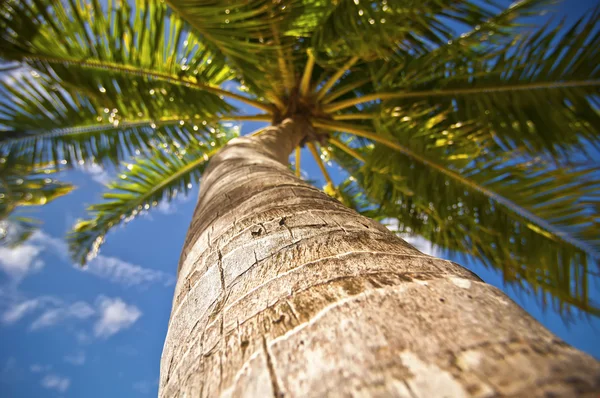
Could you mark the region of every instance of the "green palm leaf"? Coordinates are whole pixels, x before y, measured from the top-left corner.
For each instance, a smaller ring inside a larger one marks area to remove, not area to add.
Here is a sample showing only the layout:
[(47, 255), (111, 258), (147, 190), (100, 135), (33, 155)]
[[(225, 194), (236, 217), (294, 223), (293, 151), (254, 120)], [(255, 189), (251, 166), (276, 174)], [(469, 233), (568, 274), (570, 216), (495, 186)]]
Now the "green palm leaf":
[[(143, 91), (132, 94), (129, 98), (136, 107), (126, 107), (124, 103), (100, 99), (64, 89), (54, 84), (52, 80), (33, 71), (34, 77), (23, 77), (0, 82), (0, 93), (10, 100), (0, 103), (0, 125), (10, 126), (10, 129), (0, 129), (0, 148), (11, 153), (19, 154), (23, 160), (28, 159), (32, 164), (50, 162), (57, 166), (82, 164), (86, 162), (109, 163), (116, 164), (130, 156), (148, 150), (154, 142), (185, 141), (209, 119), (214, 119), (217, 109), (205, 109), (190, 105), (189, 94), (184, 87), (174, 87), (180, 94), (177, 101), (170, 101), (163, 96), (155, 99)], [(232, 108), (220, 100), (219, 111), (226, 111)], [(182, 123), (188, 125), (190, 130), (182, 131)]]
[[(220, 84), (233, 76), (223, 57), (209, 45), (200, 40), (189, 27), (158, 0), (138, 1), (133, 7), (126, 2), (104, 5), (95, 0), (82, 4), (78, 2), (53, 2), (37, 0), (32, 2), (6, 2), (0, 15), (0, 25), (3, 29), (0, 35), (0, 56), (6, 59), (22, 61), (39, 70), (62, 81), (95, 91), (99, 89), (110, 98), (122, 91), (134, 77), (147, 82), (168, 82), (166, 91), (173, 91), (172, 85), (183, 85), (191, 89), (206, 91), (195, 100), (218, 101), (217, 95), (224, 95), (253, 104), (266, 110), (270, 108), (257, 102), (219, 88)], [(114, 77), (121, 77), (121, 81), (113, 82)], [(126, 90), (133, 93), (139, 89)], [(114, 86), (114, 92), (107, 91)]]
[(55, 170), (47, 165), (39, 164), (32, 166), (14, 154), (4, 154), (0, 151), (0, 244), (8, 244), (13, 245), (23, 242), (36, 229), (38, 222), (30, 217), (15, 214), (16, 211), (35, 206), (41, 206), (69, 193), (75, 188), (71, 185), (52, 178)]
[[(323, 52), (330, 52), (344, 56), (360, 54), (365, 58), (396, 57), (422, 53), (446, 43), (450, 39), (456, 34), (442, 20), (457, 22), (474, 27), (482, 23), (494, 15), (495, 9), (481, 6), (468, 2), (459, 2), (451, 0), (431, 1), (384, 1), (376, 3), (357, 0), (344, 0), (335, 2), (335, 6), (330, 6), (319, 22), (315, 24), (312, 36), (313, 46)], [(526, 1), (519, 7), (523, 9), (542, 2), (537, 1)]]
[[(404, 66), (390, 75), (379, 77), (383, 84), (406, 91), (391, 93), (375, 93), (328, 104), (325, 109), (332, 112), (377, 99), (390, 99), (384, 103), (388, 109), (410, 109), (417, 102), (425, 108), (453, 109), (456, 120), (463, 123), (473, 121), (486, 126), (490, 134), (504, 148), (525, 149), (531, 154), (547, 151), (556, 156), (564, 156), (575, 147), (581, 147), (582, 140), (598, 146), (600, 120), (597, 97), (600, 92), (600, 70), (597, 66), (597, 60), (600, 56), (600, 34), (598, 30), (598, 12), (580, 20), (563, 34), (562, 25), (550, 31), (543, 29), (517, 40), (511, 40), (480, 58), (474, 58), (472, 54), (450, 50), (463, 44), (451, 45), (410, 61)], [(464, 38), (467, 43), (474, 36)]]
[(342, 186), (354, 200), (348, 200), (359, 212), (383, 220), (397, 220), (399, 232), (420, 234), (442, 249), (464, 253), (481, 260), (488, 266), (500, 267), (507, 282), (523, 284), (525, 282), (544, 299), (548, 293), (554, 294), (554, 304), (568, 303), (596, 314), (600, 312), (589, 300), (587, 288), (590, 266), (597, 263), (600, 244), (599, 225), (595, 209), (600, 201), (599, 169), (595, 166), (586, 164), (570, 168), (557, 168), (542, 159), (532, 159), (523, 153), (489, 157), (485, 154), (467, 161), (442, 147), (429, 146), (427, 138), (431, 135), (444, 137), (432, 122), (424, 136), (417, 129), (425, 126), (404, 123), (392, 133), (394, 137), (411, 136), (408, 148), (395, 148), (394, 139), (380, 138), (381, 144), (356, 141), (328, 148), (333, 158), (354, 177)]
[[(187, 21), (204, 40), (219, 49), (220, 53), (233, 65), (243, 84), (251, 88), (253, 92), (274, 101), (277, 96), (288, 94), (295, 82), (295, 75), (305, 60), (303, 52), (292, 47), (299, 44), (290, 36), (286, 36), (286, 32), (295, 28), (294, 21), (301, 16), (308, 19), (317, 11), (324, 8), (320, 1), (291, 1), (275, 2), (264, 0), (250, 2), (237, 0), (224, 2), (205, 1), (195, 2), (176, 0), (168, 0), (169, 4), (183, 19)], [(270, 79), (263, 79), (266, 74)]]
[(132, 163), (124, 165), (117, 181), (108, 184), (109, 191), (103, 195), (105, 202), (93, 205), (88, 208), (91, 219), (78, 221), (69, 237), (70, 245), (75, 260), (83, 265), (96, 255), (108, 231), (123, 222), (127, 223), (137, 216), (157, 207), (162, 200), (170, 201), (179, 194), (186, 195), (199, 180), (210, 157), (235, 135), (235, 131), (210, 128), (201, 140), (191, 142), (184, 146), (180, 144), (154, 149), (150, 157), (137, 157)]

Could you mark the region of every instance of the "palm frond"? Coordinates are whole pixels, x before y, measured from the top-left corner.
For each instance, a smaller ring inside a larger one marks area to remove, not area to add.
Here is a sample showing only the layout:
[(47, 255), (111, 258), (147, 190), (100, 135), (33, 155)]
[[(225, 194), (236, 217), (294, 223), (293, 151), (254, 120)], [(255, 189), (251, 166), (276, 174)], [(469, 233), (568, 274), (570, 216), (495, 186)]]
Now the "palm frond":
[[(548, 1), (532, 0), (524, 0), (513, 4), (509, 8), (496, 10), (492, 3), (488, 3), (489, 9), (481, 12), (481, 17), (488, 16), (488, 18), (476, 24), (474, 19), (469, 31), (449, 40), (440, 42), (433, 46), (426, 41), (424, 47), (410, 48), (409, 52), (401, 50), (393, 55), (389, 54), (388, 48), (380, 58), (368, 57), (370, 61), (350, 70), (328, 95), (323, 98), (322, 104), (326, 105), (340, 97), (339, 104), (324, 106), (326, 111), (334, 112), (345, 107), (372, 101), (380, 100), (379, 95), (373, 92), (397, 87), (398, 76), (410, 78), (411, 85), (418, 86), (422, 80), (432, 80), (432, 74), (430, 69), (441, 66), (457, 58), (480, 59), (487, 57), (498, 47), (514, 36), (513, 31), (519, 27), (518, 18), (537, 14)], [(390, 43), (380, 42), (376, 44), (370, 43), (365, 47), (382, 51), (380, 45), (384, 47)], [(416, 75), (406, 75), (405, 70), (411, 64), (411, 73)], [(389, 5), (383, 3), (379, 6), (387, 6), (386, 12), (390, 11)], [(419, 5), (410, 4), (417, 11)], [(346, 40), (343, 36), (339, 36), (341, 41)], [(416, 38), (409, 36), (409, 42)], [(388, 25), (392, 30), (396, 25)], [(437, 18), (433, 15), (428, 16), (432, 18)], [(358, 16), (363, 18), (365, 14)], [(367, 21), (373, 18), (367, 17)]]
[(213, 112), (226, 111), (233, 109), (223, 101), (217, 109), (199, 109), (189, 104), (191, 94), (183, 87), (176, 87), (180, 94), (177, 100), (169, 101), (165, 96), (177, 94), (166, 92), (163, 96), (158, 87), (156, 95), (142, 92), (133, 93), (129, 98), (136, 108), (128, 107), (128, 103), (114, 102), (83, 95), (77, 91), (70, 92), (55, 84), (50, 78), (33, 71), (33, 78), (25, 71), (13, 78), (0, 81), (0, 95), (4, 95), (5, 101), (0, 102), (0, 124), (11, 128), (0, 128), (0, 149), (29, 159), (31, 164), (53, 162), (57, 167), (69, 166), (91, 162), (115, 164), (141, 151), (147, 151), (154, 143), (173, 141), (187, 142), (198, 130), (217, 117)]
[[(6, 2), (0, 14), (0, 25), (3, 29), (0, 35), (0, 56), (6, 59), (21, 61), (61, 81), (82, 87), (94, 89), (111, 86), (111, 76), (133, 77), (148, 82), (162, 82), (167, 85), (166, 91), (176, 90), (171, 85), (182, 85), (194, 90), (203, 90), (207, 101), (219, 95), (234, 98), (267, 111), (271, 109), (265, 104), (222, 89), (218, 86), (234, 76), (226, 61), (211, 45), (200, 40), (183, 20), (177, 18), (160, 0), (138, 1), (132, 6), (126, 2), (119, 2), (109, 7), (96, 0), (82, 2), (60, 2), (37, 0), (32, 2)], [(109, 96), (114, 93), (106, 92)]]
[[(219, 50), (234, 68), (242, 84), (251, 88), (252, 92), (270, 100), (286, 95), (306, 60), (305, 54), (298, 56), (298, 42), (286, 32), (295, 27), (294, 22), (299, 17), (312, 15), (315, 5), (319, 10), (324, 6), (318, 2), (287, 1), (277, 2), (263, 0), (250, 2), (237, 0), (225, 2), (190, 2), (178, 0), (168, 0), (170, 7), (193, 27), (198, 36)], [(263, 78), (270, 75), (270, 79)]]
[[(48, 165), (42, 164), (33, 165), (14, 154), (5, 154), (0, 152), (0, 244), (15, 245), (25, 240), (37, 227), (38, 222), (30, 217), (15, 214), (15, 211), (30, 207), (41, 206), (69, 193), (75, 188), (71, 185), (52, 178), (55, 170)], [(8, 231), (13, 228), (16, 232)]]
[(0, 247), (9, 247), (14, 248), (26, 242), (38, 228), (40, 223), (39, 221), (33, 218), (20, 215), (11, 214), (4, 218), (0, 219)]
[[(600, 201), (600, 170), (593, 165), (585, 164), (570, 168), (558, 168), (540, 158), (531, 158), (525, 153), (508, 153), (503, 156), (482, 154), (466, 160), (445, 145), (435, 146), (436, 137), (445, 137), (433, 122), (428, 126), (403, 123), (394, 132), (388, 131), (388, 138), (366, 134), (351, 128), (337, 127), (339, 131), (346, 131), (366, 137), (370, 142), (353, 141), (349, 145), (342, 143), (328, 148), (334, 159), (350, 173), (354, 182), (345, 185), (362, 193), (363, 200), (353, 204), (364, 214), (381, 220), (394, 219), (399, 225), (399, 231), (421, 235), (443, 249), (466, 254), (502, 271), (507, 282), (524, 283), (545, 299), (553, 295), (557, 309), (563, 302), (598, 315), (600, 311), (591, 301), (587, 288), (590, 267), (598, 262), (600, 227), (596, 209)], [(403, 139), (411, 148), (399, 148), (392, 137)], [(358, 153), (363, 162), (351, 153)], [(419, 128), (427, 131), (420, 135)]]
[[(444, 44), (457, 34), (448, 26), (447, 20), (474, 28), (494, 16), (498, 9), (498, 5), (491, 1), (479, 3), (469, 2), (459, 2), (451, 0), (423, 1), (386, 1), (377, 3), (354, 0), (341, 0), (329, 8), (317, 25), (312, 36), (312, 43), (315, 48), (325, 53), (332, 53), (338, 56), (360, 55), (364, 58), (392, 58), (399, 59), (425, 53)], [(520, 3), (513, 11), (515, 15), (530, 11), (547, 1), (527, 0)]]
[(95, 256), (109, 231), (121, 223), (127, 223), (137, 216), (157, 207), (163, 201), (170, 201), (179, 194), (186, 195), (199, 180), (210, 157), (235, 135), (235, 131), (211, 128), (215, 134), (206, 134), (202, 140), (191, 142), (184, 146), (167, 146), (153, 149), (151, 156), (135, 158), (133, 162), (125, 165), (116, 182), (108, 184), (109, 191), (103, 194), (104, 202), (88, 207), (90, 219), (78, 221), (69, 236), (70, 247), (75, 261), (82, 265)]
[[(451, 138), (435, 140), (433, 145), (427, 142), (430, 138), (445, 137), (444, 133), (449, 134), (447, 130), (435, 132), (436, 124), (440, 119), (436, 118), (428, 125), (399, 124), (394, 131), (390, 131), (381, 126), (378, 134), (338, 122), (334, 123), (315, 121), (315, 126), (333, 131), (347, 132), (369, 139), (403, 155), (399, 157), (388, 152), (389, 158), (383, 157), (378, 159), (407, 159), (424, 167), (448, 181), (453, 181), (466, 189), (476, 192), (492, 202), (496, 203), (529, 222), (545, 236), (552, 235), (553, 239), (561, 241), (595, 257), (598, 257), (600, 240), (589, 243), (579, 238), (580, 231), (577, 229), (570, 233), (557, 227), (567, 215), (582, 216), (584, 220), (574, 216), (578, 223), (570, 225), (570, 216), (564, 227), (587, 227), (593, 219), (585, 218), (592, 209), (589, 205), (600, 198), (594, 195), (594, 189), (600, 188), (593, 178), (597, 168), (585, 164), (576, 170), (552, 167), (539, 159), (528, 157), (526, 153), (508, 153), (503, 156), (477, 156), (465, 164), (465, 159), (461, 156), (457, 156), (452, 149), (448, 149), (453, 143)], [(395, 138), (386, 138), (383, 134), (386, 130), (388, 137), (402, 137), (406, 145), (400, 145)], [(426, 134), (420, 134), (415, 128), (426, 129)], [(387, 171), (383, 173), (393, 176), (402, 174)], [(552, 206), (546, 208), (546, 200), (552, 202)], [(420, 136), (426, 136), (428, 140), (416, 139)], [(578, 199), (587, 199), (578, 206)]]
[(530, 154), (548, 152), (556, 156), (564, 156), (584, 140), (596, 146), (600, 144), (600, 119), (598, 97), (600, 93), (600, 71), (597, 60), (600, 56), (600, 37), (598, 12), (578, 20), (567, 32), (560, 26), (552, 30), (543, 29), (516, 40), (511, 40), (479, 59), (456, 51), (434, 50), (435, 57), (429, 54), (406, 64), (395, 73), (396, 79), (387, 78), (387, 84), (401, 90), (396, 92), (379, 92), (332, 103), (325, 107), (326, 111), (333, 112), (380, 99), (389, 108), (408, 109), (418, 101), (425, 107), (451, 109), (455, 112), (457, 121), (464, 123), (475, 121), (484, 124), (501, 146), (512, 149), (525, 147)]

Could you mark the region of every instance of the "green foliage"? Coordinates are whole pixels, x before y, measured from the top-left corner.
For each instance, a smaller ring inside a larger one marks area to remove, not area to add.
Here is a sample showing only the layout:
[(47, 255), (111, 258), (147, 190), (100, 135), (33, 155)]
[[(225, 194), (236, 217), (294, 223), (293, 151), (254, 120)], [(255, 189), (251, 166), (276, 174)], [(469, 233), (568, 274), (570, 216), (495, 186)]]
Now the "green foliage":
[[(17, 76), (0, 82), (0, 93), (13, 101), (0, 103), (0, 145), (11, 153), (20, 155), (23, 161), (28, 160), (31, 165), (38, 163), (52, 163), (58, 167), (67, 167), (88, 162), (116, 164), (142, 151), (146, 152), (156, 142), (168, 142), (175, 139), (189, 139), (188, 132), (180, 132), (179, 122), (201, 125), (205, 118), (215, 118), (211, 113), (193, 108), (183, 99), (176, 102), (139, 98), (144, 96), (138, 92), (130, 97), (138, 98), (135, 109), (124, 107), (122, 102), (106, 101), (88, 96), (70, 88), (65, 89), (46, 76), (32, 70), (33, 77), (26, 71), (20, 71)], [(185, 91), (185, 87), (175, 86), (171, 90)], [(224, 102), (221, 109), (231, 109)], [(152, 108), (143, 107), (147, 102)], [(10, 126), (3, 130), (1, 125)]]
[(423, 52), (443, 44), (453, 37), (453, 32), (440, 18), (473, 26), (481, 23), (493, 15), (493, 10), (468, 2), (458, 2), (453, 0), (423, 1), (383, 1), (379, 2), (347, 0), (334, 2), (335, 6), (329, 6), (320, 21), (314, 24), (312, 39), (313, 46), (321, 51), (342, 56), (346, 56), (359, 54), (365, 58), (378, 58), (382, 56), (395, 57)]
[(186, 195), (199, 180), (210, 157), (235, 135), (234, 131), (211, 128), (205, 130), (202, 139), (190, 141), (185, 146), (176, 142), (170, 146), (166, 143), (152, 150), (150, 156), (134, 158), (132, 163), (124, 164), (116, 181), (108, 184), (109, 191), (103, 195), (104, 202), (90, 206), (88, 210), (92, 218), (88, 220), (78, 220), (70, 237), (70, 246), (76, 261), (82, 265), (97, 254), (107, 232), (122, 222), (127, 223), (137, 216), (147, 213), (151, 208), (155, 208), (164, 200), (168, 202), (179, 194)]
[[(72, 0), (61, 2), (37, 0), (19, 2), (13, 1), (4, 2), (0, 18), (0, 25), (3, 29), (0, 35), (2, 58), (14, 60), (23, 60), (38, 67), (52, 69), (60, 79), (69, 81), (72, 73), (85, 73), (95, 83), (100, 76), (99, 70), (111, 70), (115, 72), (158, 78), (162, 75), (182, 78), (194, 82), (217, 86), (231, 76), (231, 71), (223, 58), (204, 41), (160, 0), (139, 1), (134, 4), (125, 1), (103, 2), (92, 0), (83, 2)], [(93, 67), (91, 72), (81, 66), (85, 63)]]
[[(37, 181), (41, 172), (90, 164), (120, 167), (119, 180), (111, 184), (103, 203), (90, 206), (90, 219), (80, 222), (68, 239), (79, 264), (95, 254), (110, 229), (187, 191), (202, 175), (207, 159), (235, 134), (208, 129), (220, 120), (275, 120), (301, 110), (315, 126), (335, 138), (321, 152), (344, 168), (350, 177), (336, 188), (327, 179), (326, 192), (366, 215), (397, 224), (399, 231), (419, 234), (445, 250), (475, 258), (502, 271), (506, 281), (534, 291), (544, 302), (549, 299), (564, 314), (573, 306), (598, 316), (598, 305), (591, 302), (588, 292), (589, 277), (595, 272), (600, 245), (598, 150), (599, 146), (600, 34), (598, 12), (593, 12), (574, 25), (531, 29), (522, 20), (547, 8), (551, 0), (496, 1), (416, 0), (226, 0), (115, 0), (28, 0), (0, 2), (0, 96), (7, 99), (0, 101), (0, 153), (15, 166), (4, 170), (6, 181)], [(7, 218), (14, 208), (41, 199), (30, 190), (3, 202), (2, 217)], [(262, 115), (237, 115), (226, 97), (261, 109)], [(48, 200), (71, 189), (58, 183), (47, 191)], [(459, 35), (450, 28), (450, 20), (466, 31)], [(226, 89), (231, 86), (249, 96)]]
[[(14, 213), (17, 209), (25, 207), (40, 206), (50, 202), (57, 198), (67, 194), (74, 188), (72, 185), (60, 182), (53, 178), (54, 170), (43, 164), (32, 166), (26, 161), (13, 154), (4, 155), (0, 154), (0, 245), (7, 244), (14, 245), (26, 240), (35, 229), (38, 223), (35, 219)], [(15, 229), (14, 233), (8, 232), (9, 228)], [(9, 240), (7, 235), (13, 235)]]
[[(118, 2), (107, 9), (97, 1), (90, 1), (83, 6), (80, 2), (46, 2), (38, 0), (30, 2), (5, 2), (0, 17), (0, 54), (3, 58), (23, 62), (27, 67), (17, 71), (5, 78), (0, 90), (13, 101), (0, 104), (1, 124), (11, 127), (0, 140), (17, 136), (22, 140), (9, 143), (20, 152), (40, 143), (43, 149), (35, 154), (33, 161), (66, 161), (68, 165), (81, 161), (118, 162), (135, 152), (148, 147), (150, 136), (155, 135), (150, 126), (154, 124), (162, 126), (165, 119), (174, 124), (179, 120), (214, 120), (218, 115), (232, 111), (232, 107), (216, 94), (204, 89), (216, 87), (232, 76), (223, 59), (211, 52), (186, 25), (158, 1), (140, 2), (133, 8), (125, 2)], [(169, 136), (171, 132), (163, 130), (161, 134)], [(34, 78), (25, 78), (30, 72)]]
[(463, 55), (448, 51), (455, 46), (463, 46), (460, 42), (408, 62), (393, 78), (390, 74), (382, 78), (386, 85), (403, 90), (409, 88), (412, 95), (387, 102), (387, 106), (404, 108), (414, 105), (415, 99), (428, 106), (454, 110), (456, 121), (475, 121), (494, 133), (494, 138), (503, 148), (524, 150), (533, 155), (547, 151), (555, 157), (567, 157), (572, 149), (585, 150), (582, 141), (600, 148), (600, 118), (597, 99), (600, 92), (600, 70), (597, 66), (600, 55), (600, 33), (597, 12), (583, 18), (566, 31), (562, 25), (551, 30), (541, 29), (498, 44), (490, 53), (475, 58), (469, 53)]

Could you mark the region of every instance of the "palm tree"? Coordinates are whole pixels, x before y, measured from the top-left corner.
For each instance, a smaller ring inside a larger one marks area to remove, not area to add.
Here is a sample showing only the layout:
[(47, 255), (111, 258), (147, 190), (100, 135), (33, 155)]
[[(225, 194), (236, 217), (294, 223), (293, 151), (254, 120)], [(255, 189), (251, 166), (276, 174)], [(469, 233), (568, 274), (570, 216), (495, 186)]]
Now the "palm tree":
[[(160, 396), (271, 395), (321, 396), (354, 394), (393, 396), (581, 395), (599, 390), (600, 364), (561, 342), (500, 292), (457, 264), (420, 253), (375, 220), (396, 223), (398, 232), (419, 234), (442, 248), (500, 269), (506, 281), (521, 285), (565, 313), (574, 307), (597, 316), (600, 311), (589, 298), (588, 278), (595, 273), (600, 241), (597, 152), (599, 146), (600, 42), (597, 11), (568, 27), (524, 29), (519, 21), (546, 8), (546, 0), (524, 0), (505, 8), (490, 1), (244, 0), (151, 0), (103, 2), (96, 0), (4, 0), (0, 7), (0, 55), (5, 62), (0, 107), (0, 149), (10, 165), (2, 168), (1, 216), (7, 218), (19, 204), (41, 204), (71, 189), (47, 177), (41, 184), (22, 184), (44, 173), (93, 163), (119, 170), (102, 203), (89, 207), (90, 219), (78, 222), (69, 238), (74, 259), (82, 264), (95, 255), (109, 230), (192, 188), (202, 176), (201, 192), (181, 257), (171, 319), (161, 364)], [(323, 174), (325, 194), (301, 179), (300, 147), (307, 146)], [(250, 136), (239, 137), (224, 121), (263, 121), (269, 125)], [(343, 167), (346, 180), (336, 185), (327, 170), (330, 161)], [(48, 183), (46, 199), (33, 195)], [(295, 152), (294, 169), (287, 168), (291, 152)], [(256, 108), (256, 113), (241, 113), (240, 108)]]

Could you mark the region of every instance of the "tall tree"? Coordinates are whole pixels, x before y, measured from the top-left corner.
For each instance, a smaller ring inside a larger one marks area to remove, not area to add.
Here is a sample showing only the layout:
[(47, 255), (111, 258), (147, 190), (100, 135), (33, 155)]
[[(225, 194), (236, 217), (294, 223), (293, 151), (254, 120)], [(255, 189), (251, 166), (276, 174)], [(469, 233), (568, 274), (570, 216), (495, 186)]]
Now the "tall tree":
[[(538, 13), (547, 1), (525, 0), (505, 8), (490, 1), (243, 0), (215, 1), (10, 1), (0, 3), (0, 55), (6, 62), (0, 106), (0, 151), (14, 166), (2, 168), (1, 215), (6, 218), (18, 205), (42, 202), (24, 189), (13, 190), (7, 180), (19, 185), (51, 166), (55, 170), (93, 163), (118, 168), (119, 181), (110, 184), (103, 203), (90, 207), (90, 219), (79, 222), (70, 236), (73, 257), (82, 264), (96, 254), (108, 231), (182, 192), (186, 193), (202, 177), (201, 193), (181, 256), (170, 325), (161, 365), (161, 395), (342, 395), (349, 394), (415, 396), (581, 395), (599, 390), (600, 364), (556, 339), (502, 294), (459, 265), (419, 253), (374, 220), (395, 221), (399, 231), (419, 234), (442, 248), (482, 260), (485, 264), (501, 269), (507, 282), (521, 284), (566, 313), (572, 306), (598, 316), (599, 308), (589, 299), (588, 278), (597, 271), (599, 184), (597, 165), (600, 80), (600, 36), (596, 11), (569, 27), (533, 29), (521, 26), (517, 19)], [(300, 179), (300, 145), (309, 147), (327, 182), (323, 193)], [(223, 121), (267, 121), (271, 126), (242, 138)], [(326, 168), (331, 160), (346, 170), (347, 180), (335, 186)], [(50, 179), (47, 197), (56, 197), (70, 189)], [(257, 108), (257, 114), (241, 114), (235, 104)], [(290, 154), (295, 151), (295, 174), (287, 166)]]

